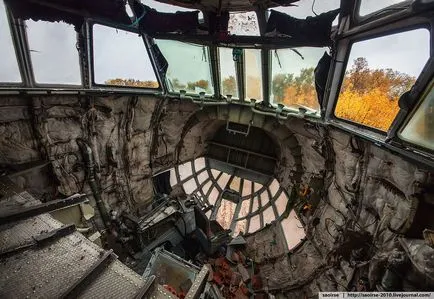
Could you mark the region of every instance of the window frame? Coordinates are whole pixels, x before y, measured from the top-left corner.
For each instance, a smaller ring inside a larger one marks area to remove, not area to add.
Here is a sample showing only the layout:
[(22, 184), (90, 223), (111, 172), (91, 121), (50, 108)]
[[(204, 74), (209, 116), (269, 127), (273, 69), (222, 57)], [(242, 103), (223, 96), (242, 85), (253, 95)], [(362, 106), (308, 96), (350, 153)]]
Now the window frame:
[[(26, 32), (25, 26), (19, 26), (17, 23), (22, 21), (15, 19), (12, 13), (4, 1), (4, 10), (6, 17), (6, 21), (8, 25), (9, 32), (12, 43), (13, 50), (19, 73), (21, 81), (19, 82), (12, 82), (0, 81), (0, 87), (11, 87), (15, 88), (20, 87), (26, 87), (32, 79), (27, 76), (25, 69), (26, 62), (25, 64), (26, 58), (22, 54), (23, 51), (25, 56), (29, 52), (21, 47), (16, 47), (20, 45), (19, 33), (16, 31), (21, 29), (25, 36)], [(25, 43), (25, 47), (27, 47), (28, 43)], [(27, 42), (27, 36), (26, 39)], [(33, 70), (32, 73), (33, 76)]]
[[(300, 47), (288, 47), (282, 48), (268, 49), (267, 57), (269, 62), (268, 72), (269, 72), (268, 84), (269, 104), (275, 108), (277, 108), (280, 103), (276, 103), (274, 99), (274, 94), (272, 100), (271, 94), (272, 96), (273, 73), (272, 61), (273, 57), (274, 51), (283, 50), (287, 50), (303, 48), (310, 48), (323, 49), (328, 47), (321, 47), (304, 46)], [(317, 120), (323, 118), (320, 106), (318, 110), (314, 109), (303, 104), (307, 108), (312, 110), (305, 113), (304, 117), (308, 118), (317, 119)], [(284, 106), (283, 110), (285, 111), (296, 112), (297, 114), (301, 114), (299, 109), (291, 107), (292, 106), (287, 106), (283, 104)], [(315, 95), (317, 95), (316, 88), (315, 90)], [(314, 79), (314, 85), (315, 83), (315, 77)], [(314, 87), (315, 89), (315, 84)], [(316, 98), (317, 101), (317, 96)]]
[[(219, 85), (219, 89), (220, 97), (227, 99), (227, 95), (223, 93), (223, 87), (222, 83), (224, 78), (223, 78), (221, 70), (220, 55), (220, 49), (224, 48), (233, 51), (234, 47), (227, 47), (220, 46), (216, 47), (218, 57), (216, 67), (218, 70)], [(231, 99), (243, 101), (245, 99), (241, 99), (241, 95), (242, 95), (239, 84), (239, 77), (240, 75), (238, 71), (238, 66), (239, 62), (233, 61), (234, 67), (235, 76), (236, 84), (236, 89), (238, 94), (236, 98), (233, 94)]]
[(396, 135), (396, 139), (401, 143), (409, 148), (413, 148), (425, 154), (430, 155), (434, 155), (434, 147), (432, 148), (425, 147), (421, 145), (417, 144), (406, 138), (403, 138), (401, 134), (410, 121), (418, 110), (424, 103), (428, 95), (432, 92), (434, 92), (434, 79), (431, 79), (428, 84), (422, 91), (418, 96), (418, 100), (417, 100), (412, 108), (404, 118), (403, 121), (399, 125)]
[[(76, 84), (54, 83), (40, 83), (36, 81), (36, 79), (33, 62), (32, 61), (32, 56), (30, 52), (30, 47), (28, 29), (26, 22), (31, 19), (24, 21), (26, 50), (28, 59), (29, 69), (31, 73), (31, 81), (32, 87), (41, 88), (48, 88), (52, 87), (57, 88), (62, 88), (81, 89), (85, 87), (85, 82), (83, 75), (83, 67), (82, 60), (79, 53), (77, 62), (79, 65), (79, 71), (81, 84)], [(79, 44), (79, 35), (74, 29), (76, 43)], [(46, 21), (40, 20), (34, 22), (50, 22)], [(64, 22), (68, 25), (72, 26), (74, 25)], [(53, 23), (57, 24), (58, 22)]]
[[(430, 43), (430, 49), (429, 51), (432, 55), (433, 49), (433, 37), (432, 24), (427, 21), (421, 23), (408, 25), (403, 27), (389, 29), (384, 31), (358, 35), (339, 41), (339, 43), (346, 42), (345, 51), (345, 56), (344, 60), (338, 62), (342, 62), (340, 75), (338, 79), (336, 94), (333, 98), (328, 98), (327, 108), (329, 120), (336, 123), (341, 123), (351, 129), (356, 130), (360, 130), (365, 133), (370, 132), (382, 140), (385, 140), (388, 133), (395, 125), (395, 121), (400, 113), (395, 116), (394, 120), (386, 132), (379, 129), (372, 127), (336, 116), (336, 109), (339, 99), (340, 93), (344, 80), (350, 57), (353, 44), (360, 42), (397, 34), (419, 29), (424, 29), (428, 30), (430, 38), (429, 45)], [(335, 69), (330, 68), (329, 77), (335, 75)], [(429, 58), (426, 62), (424, 68), (429, 63)], [(328, 85), (327, 89), (331, 89), (328, 81)], [(336, 60), (336, 56), (334, 56), (332, 60)], [(419, 78), (423, 72), (415, 79)], [(327, 94), (328, 97), (331, 94)]]
[(155, 65), (155, 61), (147, 43), (146, 37), (142, 35), (140, 36), (143, 43), (143, 47), (145, 48), (152, 66), (158, 85), (159, 84), (158, 88), (137, 87), (113, 85), (96, 83), (95, 80), (95, 73), (94, 50), (94, 25), (98, 25), (117, 30), (125, 31), (140, 35), (139, 31), (133, 27), (119, 26), (115, 26), (108, 24), (104, 22), (92, 20), (87, 20), (88, 44), (88, 54), (89, 74), (89, 79), (90, 89), (108, 89), (113, 90), (132, 91), (136, 92), (139, 91), (144, 94), (152, 94), (161, 93), (165, 88), (162, 82), (160, 74), (159, 74)]
[[(381, 18), (399, 14), (407, 14), (410, 12), (409, 8), (414, 1), (415, 0), (403, 0), (399, 3), (394, 4), (390, 5), (378, 10), (365, 15), (360, 15), (360, 10), (361, 4), (363, 0), (358, 0), (354, 6), (353, 17), (354, 23), (358, 25), (368, 23)], [(409, 4), (409, 7), (403, 7), (399, 10), (398, 8), (407, 4)], [(398, 7), (395, 9), (389, 10), (394, 7)], [(390, 10), (390, 12), (387, 11)]]
[[(205, 94), (205, 99), (213, 99), (220, 95), (215, 94), (218, 90), (220, 94), (220, 85), (219, 78), (215, 78), (213, 71), (215, 67), (213, 63), (217, 65), (220, 63), (213, 60), (212, 46), (200, 44), (191, 43), (187, 41), (183, 41), (175, 39), (170, 39), (157, 37), (153, 40), (167, 40), (181, 43), (190, 44), (197, 46), (201, 46), (206, 47), (208, 54), (209, 59), (207, 63), (208, 63), (210, 71), (210, 77), (213, 89), (213, 94)], [(178, 97), (181, 92), (171, 91), (167, 83), (167, 79), (166, 76), (163, 76), (164, 80), (165, 87), (167, 94), (173, 96)], [(199, 98), (199, 93), (192, 93), (186, 90), (186, 95), (195, 98)], [(158, 45), (157, 41), (154, 43)], [(217, 57), (217, 61), (218, 59), (220, 57)], [(168, 61), (169, 65), (171, 63)], [(218, 86), (215, 85), (218, 84)]]

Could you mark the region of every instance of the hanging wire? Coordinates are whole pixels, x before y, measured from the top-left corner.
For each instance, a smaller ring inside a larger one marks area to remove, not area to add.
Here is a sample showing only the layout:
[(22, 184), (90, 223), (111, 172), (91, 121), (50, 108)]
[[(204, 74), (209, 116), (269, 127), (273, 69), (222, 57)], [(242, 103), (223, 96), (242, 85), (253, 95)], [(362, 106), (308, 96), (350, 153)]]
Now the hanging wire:
[(319, 15), (314, 11), (314, 7), (316, 0), (313, 0), (311, 9), (314, 15), (317, 16)]
[(280, 68), (281, 70), (282, 68), (282, 67), (281, 63), (280, 58), (277, 52), (277, 49), (275, 49), (274, 53), (277, 60), (278, 64)]

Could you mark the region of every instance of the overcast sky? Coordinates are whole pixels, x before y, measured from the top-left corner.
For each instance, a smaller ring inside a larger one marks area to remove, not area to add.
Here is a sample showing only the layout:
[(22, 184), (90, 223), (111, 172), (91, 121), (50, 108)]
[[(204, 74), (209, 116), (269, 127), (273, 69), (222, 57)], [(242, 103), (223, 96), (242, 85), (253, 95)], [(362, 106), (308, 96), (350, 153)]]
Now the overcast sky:
[[(27, 25), (30, 51), (36, 80), (41, 83), (78, 83), (80, 78), (75, 33), (72, 26), (62, 23), (34, 22), (28, 20)], [(155, 80), (155, 76), (141, 39), (138, 35), (100, 26), (94, 30), (95, 73), (96, 82), (100, 83), (113, 78), (131, 78), (139, 80)], [(391, 68), (417, 77), (429, 56), (429, 32), (422, 28), (414, 31), (357, 43), (353, 47), (350, 58), (366, 57), (371, 68)], [(207, 67), (209, 58), (203, 54), (202, 47), (193, 45), (181, 47), (175, 42), (160, 41), (160, 48), (170, 63), (169, 76), (179, 78), (182, 83), (211, 79)], [(276, 62), (276, 57), (273, 50), (273, 73), (293, 73), (297, 75), (301, 68), (315, 67), (325, 49), (300, 48), (299, 52), (303, 55), (304, 60), (292, 51), (279, 49), (278, 54), (281, 65)], [(0, 71), (0, 82), (20, 82), (17, 65), (2, 1), (0, 0), (0, 56), (2, 60)], [(314, 15), (312, 11), (312, 0), (301, 0), (297, 7), (278, 8), (278, 10), (299, 18), (303, 18)], [(400, 1), (395, 0), (362, 0), (361, 15)], [(317, 14), (339, 7), (339, 0), (316, 0), (313, 9)], [(185, 9), (152, 1), (141, 0), (146, 4), (162, 12), (185, 11)], [(234, 75), (234, 65), (230, 54), (226, 53), (225, 59), (221, 59), (223, 76)], [(238, 33), (244, 32), (242, 26), (233, 29)], [(244, 18), (239, 18), (239, 24), (243, 24)]]

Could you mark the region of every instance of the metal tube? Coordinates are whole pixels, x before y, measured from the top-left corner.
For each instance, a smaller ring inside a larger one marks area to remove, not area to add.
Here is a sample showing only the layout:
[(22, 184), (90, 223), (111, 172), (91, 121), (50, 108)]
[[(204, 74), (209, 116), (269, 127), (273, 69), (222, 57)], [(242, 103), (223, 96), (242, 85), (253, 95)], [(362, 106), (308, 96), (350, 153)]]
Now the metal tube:
[(92, 150), (88, 144), (84, 140), (79, 138), (76, 141), (80, 149), (86, 168), (86, 173), (87, 181), (91, 189), (93, 195), (96, 202), (97, 207), (103, 220), (105, 226), (109, 228), (110, 222), (110, 218), (108, 212), (104, 203), (102, 200), (101, 195), (95, 176), (95, 167)]

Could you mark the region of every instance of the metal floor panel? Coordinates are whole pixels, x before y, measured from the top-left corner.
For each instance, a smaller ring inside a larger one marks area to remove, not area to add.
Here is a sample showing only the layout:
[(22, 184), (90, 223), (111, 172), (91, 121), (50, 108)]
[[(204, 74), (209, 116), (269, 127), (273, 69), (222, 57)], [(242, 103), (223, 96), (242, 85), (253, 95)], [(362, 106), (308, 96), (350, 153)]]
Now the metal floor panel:
[(145, 280), (137, 276), (137, 274), (118, 261), (115, 261), (108, 266), (106, 271), (104, 272), (90, 285), (87, 288), (79, 297), (80, 298), (110, 299), (121, 298), (133, 298), (138, 293), (140, 288), (144, 286)]
[[(82, 278), (84, 273), (96, 262), (100, 259), (105, 250), (90, 241), (80, 233), (75, 232), (42, 247), (34, 247), (30, 249), (15, 252), (0, 257), (0, 298), (59, 298), (69, 288)], [(116, 260), (108, 265), (103, 271), (95, 277), (85, 278), (90, 280), (94, 279), (80, 294), (79, 298), (134, 298), (141, 287), (145, 284), (145, 280), (120, 262)], [(15, 222), (5, 224), (0, 226), (0, 252), (17, 247), (33, 240), (33, 236), (59, 228), (63, 225), (48, 214), (43, 214), (38, 216)], [(0, 210), (21, 207), (26, 207), (41, 203), (28, 193), (21, 190), (4, 178), (0, 178)]]

